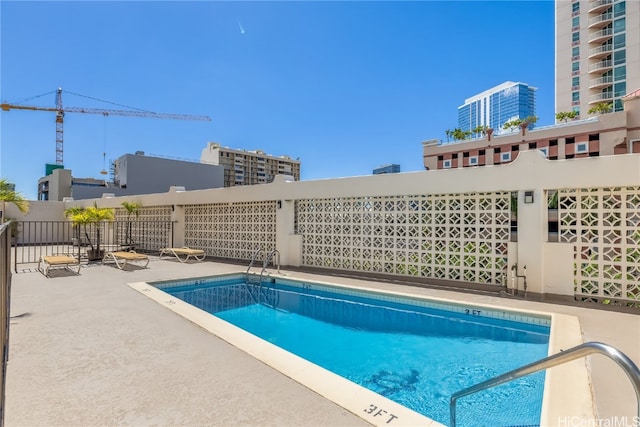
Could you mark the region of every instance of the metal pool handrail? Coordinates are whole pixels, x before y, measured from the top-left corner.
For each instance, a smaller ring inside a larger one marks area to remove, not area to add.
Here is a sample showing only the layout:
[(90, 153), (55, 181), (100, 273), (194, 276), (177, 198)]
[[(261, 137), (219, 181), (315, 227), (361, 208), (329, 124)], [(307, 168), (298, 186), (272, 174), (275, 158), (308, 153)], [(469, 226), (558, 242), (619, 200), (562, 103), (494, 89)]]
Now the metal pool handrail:
[(594, 353), (598, 353), (608, 357), (615, 362), (623, 369), (633, 386), (635, 391), (636, 396), (638, 417), (640, 418), (640, 369), (626, 355), (615, 348), (606, 344), (598, 342), (589, 342), (571, 348), (565, 351), (539, 360), (465, 389), (459, 391), (453, 394), (450, 399), (450, 427), (455, 427), (456, 409), (456, 402), (458, 398), (466, 396), (522, 377), (546, 369), (587, 356)]
[(249, 275), (250, 270), (260, 254), (264, 252), (261, 248), (258, 248), (254, 253), (252, 257), (246, 272), (247, 275)]

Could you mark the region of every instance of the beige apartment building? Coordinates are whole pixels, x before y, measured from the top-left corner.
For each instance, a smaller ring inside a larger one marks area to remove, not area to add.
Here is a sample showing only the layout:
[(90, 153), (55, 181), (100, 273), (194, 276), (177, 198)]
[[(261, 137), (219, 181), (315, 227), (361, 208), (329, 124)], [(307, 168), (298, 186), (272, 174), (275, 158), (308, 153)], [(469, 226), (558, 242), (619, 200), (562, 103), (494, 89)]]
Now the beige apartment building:
[(599, 102), (612, 103), (615, 112), (623, 109), (622, 98), (628, 93), (640, 87), (640, 0), (557, 0), (555, 3), (556, 43), (555, 73), (555, 112), (577, 111), (580, 118), (588, 118), (587, 111)]
[(551, 126), (539, 127), (532, 130), (522, 129), (507, 135), (493, 136), (491, 132), (478, 139), (442, 144), (436, 139), (423, 142), (423, 162), (426, 170), (431, 170), (506, 164), (515, 160), (520, 152), (526, 150), (539, 150), (548, 160), (557, 160), (631, 153), (640, 153), (640, 88), (622, 99), (624, 111), (607, 113), (581, 120), (575, 120)]
[(261, 150), (255, 150), (249, 151), (224, 147), (214, 142), (209, 142), (202, 152), (200, 162), (224, 166), (224, 187), (270, 183), (276, 175), (290, 175), (296, 181), (300, 181), (300, 168), (301, 162), (285, 155), (277, 156), (270, 155)]

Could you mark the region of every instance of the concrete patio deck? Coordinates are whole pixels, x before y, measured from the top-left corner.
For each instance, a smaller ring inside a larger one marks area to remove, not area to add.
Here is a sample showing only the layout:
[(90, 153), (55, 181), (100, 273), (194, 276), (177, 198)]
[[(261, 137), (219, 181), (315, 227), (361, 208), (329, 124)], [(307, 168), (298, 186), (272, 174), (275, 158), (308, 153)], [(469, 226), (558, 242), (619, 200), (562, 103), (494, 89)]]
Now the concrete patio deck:
[[(242, 271), (243, 266), (206, 261), (186, 264), (152, 258), (148, 268), (125, 271), (102, 265), (83, 266), (80, 277), (53, 271), (49, 280), (39, 273), (34, 267), (13, 275), (10, 338), (10, 356), (7, 375), (5, 420), (6, 426), (114, 426), (118, 425), (201, 426), (343, 426), (368, 425), (365, 421), (135, 291), (126, 283), (191, 277)], [(370, 287), (403, 289), (422, 295), (444, 297), (472, 303), (498, 303), (511, 307), (555, 312), (579, 316), (586, 341), (599, 341), (615, 346), (640, 366), (640, 315), (469, 294), (426, 288), (410, 288), (396, 284), (366, 282)], [(612, 361), (597, 355), (589, 358), (599, 419), (624, 419), (631, 425), (637, 412), (634, 391), (624, 374)], [(321, 282), (323, 277), (295, 272), (296, 277), (311, 277)], [(363, 283), (358, 279), (341, 279), (342, 283)]]

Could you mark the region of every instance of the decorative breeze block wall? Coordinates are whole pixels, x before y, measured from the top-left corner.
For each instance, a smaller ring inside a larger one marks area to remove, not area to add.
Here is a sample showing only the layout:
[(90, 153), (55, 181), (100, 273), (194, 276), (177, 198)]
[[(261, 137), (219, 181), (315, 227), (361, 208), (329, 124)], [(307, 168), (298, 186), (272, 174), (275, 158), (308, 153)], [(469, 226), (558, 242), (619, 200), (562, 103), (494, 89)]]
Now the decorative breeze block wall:
[(575, 292), (577, 299), (587, 301), (640, 301), (640, 187), (625, 187), (619, 188), (566, 189), (559, 190), (558, 209), (560, 242), (574, 243)]
[(205, 250), (208, 256), (240, 260), (250, 260), (258, 248), (268, 253), (276, 249), (276, 201), (257, 201), (255, 202), (244, 202), (204, 204), (185, 206), (185, 242), (187, 246)]
[(486, 284), (503, 285), (506, 278), (507, 248), (510, 237), (510, 192), (460, 194), (362, 197), (297, 200), (296, 217), (297, 234), (303, 235), (303, 249), (302, 264), (305, 266), (471, 282)]

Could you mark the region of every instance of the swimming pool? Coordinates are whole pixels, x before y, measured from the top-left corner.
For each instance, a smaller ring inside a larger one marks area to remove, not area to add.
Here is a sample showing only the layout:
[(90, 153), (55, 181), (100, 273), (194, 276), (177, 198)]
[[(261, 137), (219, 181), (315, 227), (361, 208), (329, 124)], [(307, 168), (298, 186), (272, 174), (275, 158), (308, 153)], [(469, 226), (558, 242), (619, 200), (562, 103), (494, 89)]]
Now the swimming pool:
[[(359, 290), (339, 288), (326, 284), (277, 278), (262, 286), (244, 284), (244, 273), (214, 277), (152, 283), (155, 287), (217, 316), (262, 338), (418, 413), (443, 423), (448, 420), (448, 399), (453, 392), (547, 355), (551, 316), (519, 313)], [(459, 402), (459, 425), (483, 425), (539, 424), (545, 375), (540, 374), (480, 394)], [(387, 417), (387, 424), (398, 425), (401, 417), (398, 412), (373, 404), (361, 410), (371, 416), (384, 410), (377, 421)]]

